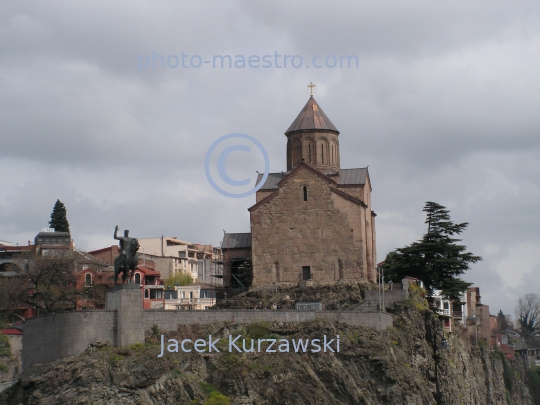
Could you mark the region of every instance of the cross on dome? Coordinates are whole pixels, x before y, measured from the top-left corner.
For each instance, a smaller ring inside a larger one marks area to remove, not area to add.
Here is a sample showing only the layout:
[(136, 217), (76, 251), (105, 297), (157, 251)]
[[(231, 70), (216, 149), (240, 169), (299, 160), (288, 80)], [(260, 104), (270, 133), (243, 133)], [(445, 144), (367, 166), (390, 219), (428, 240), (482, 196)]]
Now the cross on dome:
[(310, 83), (310, 84), (306, 86), (309, 88), (310, 88), (310, 97), (313, 97), (313, 88), (317, 86), (311, 82)]

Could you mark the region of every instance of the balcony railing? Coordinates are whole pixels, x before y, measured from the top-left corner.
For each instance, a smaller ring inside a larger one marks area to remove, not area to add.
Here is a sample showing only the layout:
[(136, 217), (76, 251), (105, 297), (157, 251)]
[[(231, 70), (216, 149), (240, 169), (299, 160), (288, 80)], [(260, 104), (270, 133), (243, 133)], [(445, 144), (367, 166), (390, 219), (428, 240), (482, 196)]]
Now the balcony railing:
[(172, 298), (174, 299), (167, 299), (168, 303), (177, 304), (191, 304), (208, 303), (214, 301), (215, 303), (215, 298), (180, 298), (176, 299)]

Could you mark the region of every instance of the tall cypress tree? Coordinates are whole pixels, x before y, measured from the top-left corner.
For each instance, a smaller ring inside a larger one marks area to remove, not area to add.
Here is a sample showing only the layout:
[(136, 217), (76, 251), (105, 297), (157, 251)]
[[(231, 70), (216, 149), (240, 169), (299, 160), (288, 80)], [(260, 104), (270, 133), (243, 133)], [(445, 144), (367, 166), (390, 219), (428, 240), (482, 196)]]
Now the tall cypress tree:
[(54, 206), (53, 210), (51, 214), (49, 225), (51, 228), (55, 228), (55, 231), (60, 232), (66, 232), (70, 233), (69, 227), (69, 223), (67, 219), (67, 214), (66, 209), (63, 203), (59, 200), (57, 200)]
[(384, 272), (395, 282), (399, 282), (406, 276), (418, 278), (423, 282), (429, 296), (432, 296), (435, 289), (442, 290), (442, 295), (448, 298), (460, 302), (462, 293), (472, 284), (462, 280), (459, 276), (469, 269), (470, 264), (480, 261), (482, 258), (466, 251), (466, 246), (457, 244), (462, 240), (452, 237), (458, 235), (466, 229), (468, 223), (455, 224), (450, 219), (449, 211), (445, 207), (433, 202), (427, 202), (423, 210), (427, 215), (425, 223), (428, 224), (428, 230), (421, 240), (389, 253), (385, 259)]

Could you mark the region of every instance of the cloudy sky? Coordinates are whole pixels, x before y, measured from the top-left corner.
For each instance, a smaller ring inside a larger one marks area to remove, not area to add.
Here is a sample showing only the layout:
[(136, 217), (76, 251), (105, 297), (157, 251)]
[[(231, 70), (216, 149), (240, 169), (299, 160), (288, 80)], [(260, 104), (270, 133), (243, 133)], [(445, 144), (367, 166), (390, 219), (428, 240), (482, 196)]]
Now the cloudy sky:
[[(483, 257), (464, 277), (481, 288), (483, 303), (512, 314), (515, 299), (528, 292), (540, 293), (540, 3), (536, 1), (336, 1), (268, 1), (2, 2), (0, 8), (0, 239), (24, 245), (46, 226), (56, 198), (66, 204), (73, 239), (79, 249), (90, 250), (112, 245), (114, 225), (130, 229), (133, 237), (172, 236), (193, 242), (219, 245), (223, 232), (249, 232), (248, 209), (255, 197), (227, 198), (213, 189), (205, 175), (205, 156), (212, 143), (227, 133), (246, 133), (258, 139), (269, 154), (271, 172), (285, 170), (286, 130), (309, 98), (308, 82), (315, 82), (315, 98), (340, 132), (341, 168), (369, 167), (377, 222), (379, 262), (390, 251), (419, 239), (426, 230), (422, 210), (425, 201), (435, 201), (450, 209), (454, 221), (471, 223), (462, 238), (470, 251)], [(233, 152), (226, 161), (233, 179), (252, 178), (265, 167), (260, 153)], [(246, 58), (245, 67), (213, 66), (214, 55), (231, 55), (233, 62)], [(247, 63), (250, 56), (270, 55), (271, 67)], [(340, 55), (357, 55), (358, 65), (339, 67)], [(291, 55), (286, 67), (277, 55)]]

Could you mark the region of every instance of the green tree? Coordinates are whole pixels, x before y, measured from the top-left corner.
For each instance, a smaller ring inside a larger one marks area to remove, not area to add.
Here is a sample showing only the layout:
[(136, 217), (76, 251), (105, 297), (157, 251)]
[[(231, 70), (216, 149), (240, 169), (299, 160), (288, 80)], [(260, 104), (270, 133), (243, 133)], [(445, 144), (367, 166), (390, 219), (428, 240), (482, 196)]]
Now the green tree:
[(513, 329), (512, 324), (511, 316), (509, 315), (505, 315), (502, 310), (500, 310), (497, 316), (498, 329), (501, 331), (510, 330), (508, 329)]
[(69, 227), (69, 223), (67, 219), (67, 214), (65, 206), (60, 200), (57, 200), (52, 211), (49, 224), (50, 227), (55, 229), (58, 232), (66, 232), (70, 233)]
[(450, 219), (449, 211), (445, 207), (433, 202), (427, 202), (423, 210), (427, 216), (425, 223), (428, 223), (428, 230), (421, 240), (389, 253), (386, 258), (383, 267), (385, 273), (393, 282), (399, 282), (406, 276), (415, 277), (422, 281), (427, 291), (428, 296), (432, 296), (435, 289), (442, 290), (442, 295), (452, 300), (461, 301), (461, 295), (471, 284), (458, 277), (468, 270), (471, 264), (481, 260), (480, 256), (475, 256), (471, 253), (466, 251), (466, 246), (457, 244), (462, 240), (452, 237), (458, 235), (466, 229), (468, 223), (455, 224)]
[(182, 286), (192, 284), (193, 282), (191, 275), (184, 273), (177, 273), (173, 275), (168, 276), (170, 277), (165, 280), (165, 286), (168, 288), (172, 288), (177, 285)]
[(519, 324), (521, 327), (522, 336), (527, 340), (531, 340), (536, 334), (540, 333), (540, 297), (532, 293), (524, 294), (523, 298), (519, 298), (515, 307), (515, 311)]
[(51, 250), (45, 257), (34, 251), (21, 254), (17, 259), (16, 274), (9, 277), (0, 277), (0, 312), (9, 313), (13, 308), (17, 308), (21, 305), (28, 305), (37, 308), (40, 314), (44, 314), (58, 310), (75, 309), (78, 297), (79, 299), (82, 293), (76, 289), (75, 264), (72, 250), (68, 248)]

